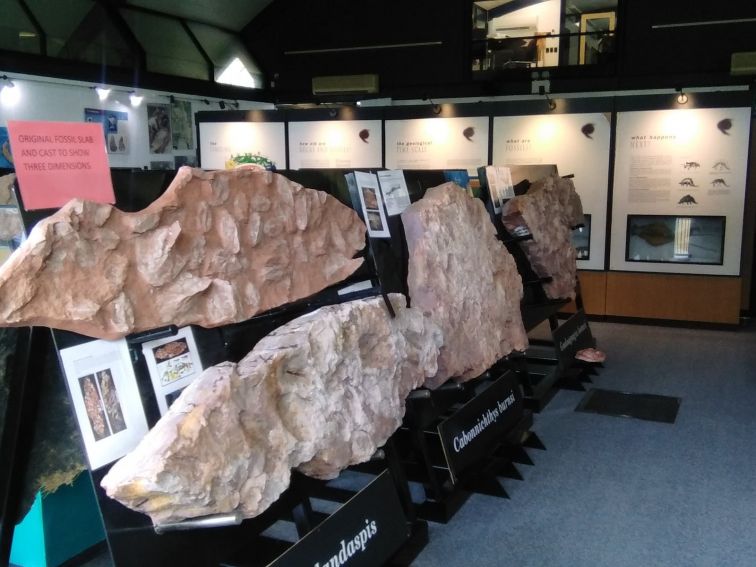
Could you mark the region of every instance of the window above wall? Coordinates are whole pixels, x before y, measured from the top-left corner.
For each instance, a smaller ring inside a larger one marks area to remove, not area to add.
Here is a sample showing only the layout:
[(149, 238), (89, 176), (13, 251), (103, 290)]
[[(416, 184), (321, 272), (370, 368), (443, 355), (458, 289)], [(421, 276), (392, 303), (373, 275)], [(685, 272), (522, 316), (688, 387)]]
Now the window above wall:
[(472, 35), (471, 66), (474, 78), (487, 79), (510, 70), (590, 65), (605, 65), (613, 63), (615, 58), (615, 32), (617, 24), (618, 0), (481, 0), (472, 2)]

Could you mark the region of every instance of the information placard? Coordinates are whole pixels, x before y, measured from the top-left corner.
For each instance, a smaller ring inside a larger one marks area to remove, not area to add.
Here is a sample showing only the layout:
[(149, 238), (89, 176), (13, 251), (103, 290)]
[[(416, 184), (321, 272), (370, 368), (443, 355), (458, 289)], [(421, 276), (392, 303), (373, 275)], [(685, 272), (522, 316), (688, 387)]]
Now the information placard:
[[(606, 216), (608, 193), (608, 182), (611, 117), (609, 113), (583, 113), (579, 114), (565, 114), (495, 117), (493, 123), (493, 165), (514, 166), (529, 164), (556, 164), (561, 175), (574, 175), (573, 181), (576, 189), (581, 198), (584, 212), (591, 216), (592, 227), (587, 255), (589, 259), (578, 259), (578, 268), (604, 270)], [(528, 178), (532, 183), (536, 178)], [(515, 184), (521, 179), (514, 179)]]
[(200, 167), (211, 170), (227, 168), (227, 162), (231, 162), (236, 155), (251, 154), (272, 162), (277, 169), (286, 169), (285, 123), (281, 122), (200, 122), (199, 127)]
[[(626, 112), (618, 113), (612, 215), (610, 269), (619, 270), (721, 275), (739, 275), (751, 112), (751, 108), (711, 108)], [(703, 224), (692, 219), (725, 217), (723, 248), (720, 222)], [(674, 220), (665, 223), (664, 215)], [(669, 259), (660, 263), (658, 258)]]
[(438, 431), (452, 479), (455, 483), (465, 470), (481, 461), (501, 438), (516, 422), (522, 412), (523, 405), (522, 396), (516, 376), (513, 372), (507, 371), (483, 391), (464, 405), (450, 417), (438, 424)]
[(583, 309), (579, 309), (570, 317), (555, 329), (552, 334), (559, 362), (561, 368), (565, 369), (571, 365), (574, 361), (575, 354), (580, 350), (587, 348), (595, 348), (595, 341), (591, 332)]
[(382, 129), (380, 120), (333, 120), (331, 121), (313, 121), (289, 122), (289, 153), (291, 169), (314, 168), (328, 169), (377, 168), (382, 167)]
[(488, 152), (489, 117), (460, 117), (458, 118), (438, 118), (395, 120), (386, 120), (385, 125), (386, 169), (467, 169), (471, 175), (476, 175), (477, 168), (487, 164)]
[(408, 525), (399, 501), (393, 481), (389, 472), (384, 472), (270, 565), (270, 567), (299, 566), (327, 567), (336, 565), (354, 567), (364, 567), (384, 564), (409, 537)]
[(104, 203), (115, 204), (115, 199), (101, 124), (70, 122), (8, 121), (8, 128), (19, 187), (25, 209), (31, 210), (61, 207), (74, 197)]

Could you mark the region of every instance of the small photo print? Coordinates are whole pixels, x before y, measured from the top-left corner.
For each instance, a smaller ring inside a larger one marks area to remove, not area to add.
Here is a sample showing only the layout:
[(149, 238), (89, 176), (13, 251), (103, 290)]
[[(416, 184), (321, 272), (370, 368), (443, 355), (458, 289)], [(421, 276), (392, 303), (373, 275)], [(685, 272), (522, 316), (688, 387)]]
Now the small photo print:
[(94, 373), (78, 378), (84, 402), (86, 412), (95, 440), (98, 441), (111, 435), (106, 419), (102, 401), (96, 383)]
[(375, 189), (368, 187), (362, 187), (361, 189), (366, 209), (373, 209), (377, 210), (379, 207)]
[(183, 378), (189, 376), (197, 371), (194, 365), (186, 338), (181, 338), (152, 349), (156, 364), (160, 385), (165, 386)]
[(106, 415), (112, 434), (118, 433), (126, 429), (126, 425), (118, 396), (117, 390), (114, 383), (111, 371), (106, 369), (96, 373), (97, 380), (104, 406)]
[(376, 211), (367, 210), (368, 223), (371, 229), (375, 231), (380, 231), (384, 230), (380, 213), (376, 209)]

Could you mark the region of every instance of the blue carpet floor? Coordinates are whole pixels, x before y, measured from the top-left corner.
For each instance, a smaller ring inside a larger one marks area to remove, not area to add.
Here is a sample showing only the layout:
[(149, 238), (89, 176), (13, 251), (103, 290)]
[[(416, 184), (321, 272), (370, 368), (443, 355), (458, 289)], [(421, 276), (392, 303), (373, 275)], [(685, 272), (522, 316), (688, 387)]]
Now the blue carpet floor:
[(528, 450), (536, 466), (518, 466), (526, 480), (501, 480), (511, 500), (474, 495), (448, 525), (430, 524), (430, 542), (415, 562), (418, 567), (433, 566), (715, 566), (756, 566), (756, 331), (750, 328), (737, 331), (698, 330), (592, 322), (591, 329), (609, 358), (594, 383), (599, 388), (681, 397), (682, 403), (675, 425), (573, 411), (584, 393), (561, 390), (543, 412), (535, 416), (534, 428), (548, 451)]

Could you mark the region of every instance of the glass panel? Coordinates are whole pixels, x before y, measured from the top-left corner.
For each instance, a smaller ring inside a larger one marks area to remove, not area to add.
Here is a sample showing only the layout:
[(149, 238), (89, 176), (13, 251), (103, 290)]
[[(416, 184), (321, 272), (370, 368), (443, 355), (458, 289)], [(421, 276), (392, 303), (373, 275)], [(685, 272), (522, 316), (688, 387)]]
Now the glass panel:
[(696, 216), (628, 215), (627, 224), (627, 238), (626, 261), (669, 263), (707, 264), (722, 265), (725, 229), (725, 216)]
[(26, 0), (27, 4), (47, 35), (47, 52), (49, 56), (58, 57), (72, 34), (80, 25), (86, 16), (92, 9), (94, 5), (93, 0), (67, 0), (63, 3), (59, 0)]
[(208, 80), (208, 70), (204, 59), (179, 22), (169, 18), (123, 8), (119, 11), (147, 54), (147, 69), (151, 72), (204, 80)]
[(591, 214), (584, 214), (584, 224), (574, 229), (572, 233), (572, 243), (576, 250), (576, 255), (578, 260), (590, 260), (590, 242), (591, 220)]
[(3, 1), (2, 16), (0, 19), (0, 48), (11, 51), (34, 53), (40, 53), (40, 42), (34, 27), (17, 3), (14, 1)]
[(213, 62), (215, 69), (215, 79), (218, 80), (220, 75), (231, 62), (238, 59), (254, 80), (256, 87), (260, 88), (263, 84), (263, 76), (259, 68), (253, 60), (246, 49), (237, 36), (211, 26), (192, 22), (189, 27), (208, 55)]

